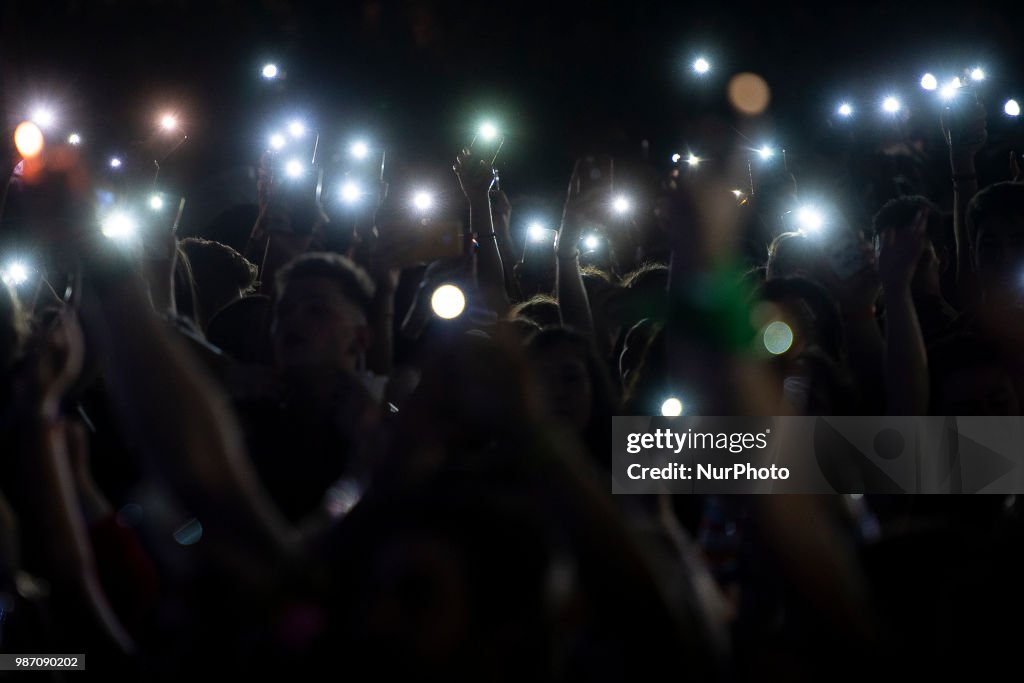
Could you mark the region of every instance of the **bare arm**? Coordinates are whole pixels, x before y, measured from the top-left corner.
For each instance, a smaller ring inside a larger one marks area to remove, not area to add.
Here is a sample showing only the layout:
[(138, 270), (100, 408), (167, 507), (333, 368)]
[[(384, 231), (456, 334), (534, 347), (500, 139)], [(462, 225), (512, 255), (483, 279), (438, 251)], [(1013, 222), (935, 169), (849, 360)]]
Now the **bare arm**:
[(579, 252), (578, 246), (583, 227), (583, 218), (579, 195), (578, 164), (571, 178), (556, 245), (557, 265), (557, 296), (562, 324), (573, 328), (583, 333), (593, 340), (595, 336), (592, 316), (588, 299), (579, 268), (578, 260)]

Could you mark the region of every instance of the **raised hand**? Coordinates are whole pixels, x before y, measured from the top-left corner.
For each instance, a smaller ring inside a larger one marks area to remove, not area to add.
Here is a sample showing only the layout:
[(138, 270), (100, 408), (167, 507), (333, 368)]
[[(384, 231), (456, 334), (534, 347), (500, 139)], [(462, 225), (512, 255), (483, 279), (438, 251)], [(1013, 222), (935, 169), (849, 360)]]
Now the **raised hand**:
[(494, 168), (484, 159), (477, 157), (469, 149), (463, 149), (454, 162), (453, 169), (458, 179), (465, 196), (471, 201), (486, 200), (489, 192), (495, 181), (496, 175)]
[(890, 228), (883, 233), (879, 259), (879, 273), (884, 289), (909, 288), (912, 279), (926, 242), (927, 212), (922, 208), (915, 215), (909, 226)]

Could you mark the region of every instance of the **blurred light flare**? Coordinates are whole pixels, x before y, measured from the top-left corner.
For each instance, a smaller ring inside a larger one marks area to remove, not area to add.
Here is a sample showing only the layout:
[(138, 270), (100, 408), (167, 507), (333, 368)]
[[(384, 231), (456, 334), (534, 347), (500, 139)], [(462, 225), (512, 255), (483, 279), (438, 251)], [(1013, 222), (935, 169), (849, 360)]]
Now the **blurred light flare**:
[(806, 233), (815, 233), (821, 230), (824, 224), (824, 217), (821, 211), (815, 207), (805, 206), (798, 209), (796, 215), (797, 224), (800, 231)]
[(765, 145), (758, 149), (757, 151), (762, 160), (766, 160), (774, 156), (775, 151), (771, 146)]
[(692, 167), (697, 167), (703, 159), (692, 153), (690, 153), (687, 158), (687, 164)]
[(619, 214), (623, 214), (629, 211), (631, 207), (631, 203), (627, 197), (620, 195), (614, 199), (612, 205), (614, 210)]
[(709, 61), (704, 57), (698, 57), (693, 63), (692, 67), (695, 73), (701, 75), (705, 74), (709, 72), (711, 67)]
[(976, 81), (981, 81), (985, 80), (986, 76), (984, 70), (979, 67), (975, 67), (975, 68), (971, 70), (970, 75), (971, 80)]
[(1014, 99), (1008, 99), (1005, 104), (1003, 108), (1006, 115), (1013, 117), (1019, 116), (1021, 112), (1021, 108), (1019, 103)]
[(160, 121), (160, 127), (164, 130), (169, 132), (175, 130), (178, 126), (177, 118), (172, 114), (168, 113), (161, 116)]
[(679, 416), (683, 414), (684, 410), (684, 406), (681, 400), (675, 397), (669, 397), (662, 402), (661, 409), (661, 416)]
[(839, 115), (844, 117), (848, 117), (852, 115), (853, 111), (852, 105), (845, 102), (841, 103), (837, 109)]
[(676, 153), (671, 156), (671, 159), (672, 163), (679, 163), (682, 157), (679, 153)]
[(81, 144), (82, 139), (79, 133), (71, 133), (68, 137), (67, 142), (72, 145), (77, 145)]
[(542, 224), (534, 222), (528, 226), (528, 236), (531, 241), (536, 242), (544, 242), (548, 235), (548, 231)]
[(306, 126), (300, 120), (294, 120), (288, 124), (288, 130), (291, 135), (296, 138), (300, 138), (306, 134)]
[(157, 211), (162, 210), (164, 206), (164, 201), (162, 197), (158, 194), (152, 194), (149, 199), (149, 206), (152, 210)]
[(888, 96), (883, 99), (882, 108), (885, 112), (892, 114), (898, 112), (901, 108), (901, 102), (894, 96)]
[(412, 202), (415, 208), (421, 211), (425, 211), (431, 208), (434, 203), (434, 199), (431, 193), (424, 191), (418, 191), (413, 195)]
[(600, 240), (598, 236), (594, 235), (588, 235), (583, 238), (583, 244), (586, 250), (591, 251), (597, 250), (600, 245)]
[(275, 150), (279, 150), (283, 148), (286, 144), (286, 140), (284, 136), (278, 133), (270, 135), (269, 141), (270, 147)]
[(41, 129), (34, 123), (30, 121), (24, 121), (17, 126), (14, 133), (14, 142), (19, 154), (25, 159), (30, 159), (35, 157), (41, 153), (44, 145), (44, 138)]
[(788, 324), (782, 321), (773, 321), (765, 327), (762, 335), (762, 339), (765, 349), (770, 353), (774, 355), (779, 355), (784, 353), (790, 349), (794, 340), (794, 335), (792, 330)]
[(938, 86), (938, 80), (932, 73), (926, 73), (921, 77), (920, 84), (923, 89), (930, 91), (936, 90)]
[(122, 160), (118, 157), (112, 157), (109, 162), (109, 167), (116, 169), (122, 167)]
[(261, 71), (262, 77), (268, 80), (275, 79), (279, 74), (279, 70), (276, 64), (270, 63), (266, 63), (263, 67)]
[(56, 115), (54, 111), (50, 106), (44, 105), (38, 105), (31, 111), (30, 120), (42, 129), (51, 128), (56, 122)]
[(450, 320), (456, 318), (463, 313), (466, 305), (466, 299), (464, 294), (460, 288), (451, 284), (444, 284), (435, 289), (431, 297), (431, 307), (435, 315), (443, 319)]

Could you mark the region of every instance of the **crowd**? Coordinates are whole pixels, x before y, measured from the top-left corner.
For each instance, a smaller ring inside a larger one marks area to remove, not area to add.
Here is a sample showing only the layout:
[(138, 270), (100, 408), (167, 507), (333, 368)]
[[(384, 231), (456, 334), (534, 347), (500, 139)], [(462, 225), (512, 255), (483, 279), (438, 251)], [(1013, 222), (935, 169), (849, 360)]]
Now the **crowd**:
[[(240, 211), (182, 236), (164, 228), (144, 231), (135, 246), (117, 245), (100, 235), (91, 177), (77, 150), (56, 146), (19, 163), (6, 191), (3, 230), (32, 235), (36, 272), (0, 286), (0, 653), (86, 653), (88, 670), (105, 680), (177, 680), (194, 672), (252, 676), (322, 675), (424, 680), (813, 680), (962, 672), (1007, 655), (1020, 608), (1021, 508), (1014, 497), (611, 496), (612, 415), (659, 415), (670, 396), (686, 415), (1019, 415), (1024, 380), (1024, 190), (1017, 156), (1011, 155), (1004, 180), (980, 188), (974, 159), (986, 142), (986, 111), (979, 105), (942, 124), (946, 146), (930, 155), (879, 155), (846, 179), (846, 196), (810, 215), (801, 179), (778, 157), (771, 165), (703, 138), (721, 164), (625, 160), (616, 166), (615, 184), (628, 177), (635, 211), (615, 213), (606, 149), (585, 154), (573, 166), (558, 230), (513, 231), (515, 187), (498, 181), (493, 156), (462, 149), (453, 165), (467, 219), (450, 244), (410, 245), (409, 231), (434, 229), (429, 220), (398, 220), (395, 196), (382, 182), (363, 215), (333, 214), (306, 185), (290, 182), (274, 153), (261, 159), (255, 225)], [(897, 156), (940, 185), (892, 177)], [(437, 301), (442, 284), (466, 302), (447, 315)]]

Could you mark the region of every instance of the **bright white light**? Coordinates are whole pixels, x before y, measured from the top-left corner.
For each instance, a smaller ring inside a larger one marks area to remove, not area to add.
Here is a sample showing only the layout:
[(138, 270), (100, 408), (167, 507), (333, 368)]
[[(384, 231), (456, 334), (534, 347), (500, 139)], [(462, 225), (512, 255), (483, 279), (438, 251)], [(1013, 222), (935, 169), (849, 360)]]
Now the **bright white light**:
[(484, 122), (479, 129), (479, 136), (485, 141), (493, 141), (498, 135), (498, 131), (495, 125), (489, 122)]
[(687, 164), (692, 167), (698, 166), (701, 161), (699, 157), (692, 153), (690, 153), (687, 158)]
[(548, 237), (548, 230), (538, 223), (533, 223), (528, 226), (528, 236), (531, 241), (536, 242), (542, 242)]
[(797, 211), (796, 218), (799, 229), (803, 232), (816, 232), (820, 230), (824, 223), (824, 218), (821, 211), (813, 207), (802, 207)]
[(72, 145), (79, 145), (81, 142), (81, 136), (77, 133), (72, 133), (68, 136), (67, 142)]
[(743, 191), (739, 189), (734, 189), (731, 191), (737, 199), (743, 196)]
[(758, 151), (758, 153), (762, 159), (768, 159), (775, 155), (775, 150), (769, 146), (766, 145), (761, 147)]
[(671, 159), (672, 163), (679, 163), (681, 159), (681, 155), (678, 153), (676, 153), (671, 156)]
[(103, 221), (101, 229), (103, 235), (111, 239), (118, 240), (127, 240), (133, 238), (137, 229), (137, 224), (130, 215), (119, 212), (110, 215), (107, 219)]
[(28, 280), (29, 274), (28, 268), (22, 263), (18, 261), (12, 261), (4, 267), (0, 273), (0, 277), (5, 284), (13, 286), (19, 286)]
[(466, 299), (461, 289), (454, 285), (446, 284), (438, 287), (431, 296), (431, 306), (434, 313), (439, 317), (448, 320), (453, 319), (461, 315), (465, 308), (466, 303)]
[(773, 321), (763, 330), (763, 343), (767, 351), (775, 356), (784, 353), (789, 350), (792, 345), (794, 337), (793, 332), (789, 325), (781, 321)]
[(286, 140), (284, 136), (280, 134), (275, 133), (270, 136), (269, 141), (271, 148), (275, 150), (279, 150), (283, 148), (286, 144)]
[(921, 87), (926, 90), (931, 91), (935, 90), (938, 86), (938, 82), (936, 77), (932, 73), (927, 73), (922, 76), (920, 83)]
[(303, 164), (299, 160), (293, 159), (287, 162), (285, 166), (285, 172), (288, 177), (293, 178), (298, 178), (303, 174), (304, 168)]
[(116, 157), (112, 157), (109, 162), (110, 167), (116, 169), (122, 167), (122, 162), (120, 158)]
[(895, 113), (899, 111), (901, 107), (901, 103), (896, 97), (888, 96), (883, 100), (882, 107), (885, 112), (890, 113)]
[(682, 401), (679, 399), (674, 397), (670, 397), (663, 402), (661, 408), (661, 414), (664, 416), (678, 416), (682, 415), (684, 408)]
[(363, 159), (369, 154), (369, 146), (363, 141), (358, 141), (353, 143), (350, 149), (350, 152), (355, 159)]
[(1004, 112), (1009, 116), (1014, 117), (1019, 116), (1021, 112), (1021, 108), (1018, 102), (1013, 99), (1008, 99), (1004, 105)]
[(623, 196), (618, 196), (613, 201), (613, 209), (618, 213), (622, 214), (627, 212), (630, 210), (631, 206), (629, 199)]
[(152, 210), (157, 211), (161, 210), (164, 206), (164, 202), (162, 197), (158, 194), (152, 194), (149, 200), (149, 205)]
[(970, 73), (970, 78), (975, 81), (981, 81), (985, 79), (986, 75), (983, 69), (977, 67), (972, 69)]
[(177, 120), (175, 116), (171, 114), (166, 114), (161, 117), (160, 122), (160, 126), (166, 131), (172, 131), (176, 129), (178, 124)]
[(305, 135), (306, 129), (305, 125), (301, 121), (295, 120), (288, 124), (288, 130), (291, 135), (296, 138), (299, 138)]
[(341, 197), (344, 203), (351, 204), (357, 202), (361, 196), (361, 191), (358, 185), (355, 182), (349, 181), (343, 184), (341, 188)]
[(31, 121), (41, 128), (45, 129), (54, 125), (56, 121), (56, 115), (52, 108), (43, 105), (39, 105), (33, 110), (30, 117)]
[(583, 238), (583, 243), (586, 250), (592, 251), (596, 250), (600, 245), (600, 239), (595, 235), (589, 235)]
[(944, 100), (949, 100), (953, 98), (957, 95), (958, 89), (951, 84), (947, 84), (942, 87), (939, 91), (939, 96)]
[(429, 209), (433, 206), (434, 200), (432, 195), (425, 191), (419, 191), (414, 194), (412, 202), (415, 208), (421, 211), (425, 211)]
[(849, 103), (845, 103), (840, 104), (837, 110), (838, 114), (844, 117), (848, 117), (852, 115), (853, 111), (852, 107)]
[(266, 79), (270, 80), (276, 78), (279, 72), (278, 67), (272, 63), (267, 63), (262, 69), (262, 76)]
[(708, 60), (703, 57), (699, 57), (694, 61), (693, 66), (693, 70), (698, 74), (702, 75), (707, 73), (710, 69), (710, 64)]

